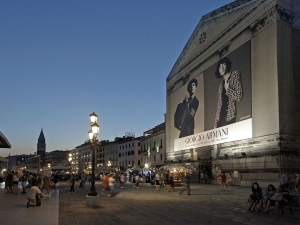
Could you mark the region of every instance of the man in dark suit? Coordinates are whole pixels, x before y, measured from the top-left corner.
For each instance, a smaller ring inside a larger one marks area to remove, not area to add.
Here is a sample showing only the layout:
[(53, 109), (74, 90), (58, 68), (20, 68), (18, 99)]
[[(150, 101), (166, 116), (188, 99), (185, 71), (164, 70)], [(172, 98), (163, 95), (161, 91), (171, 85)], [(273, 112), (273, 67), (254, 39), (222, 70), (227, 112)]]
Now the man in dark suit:
[(180, 138), (194, 134), (194, 127), (195, 129), (194, 119), (196, 112), (198, 108), (199, 102), (195, 95), (196, 88), (198, 83), (196, 79), (192, 79), (189, 83), (187, 87), (187, 91), (189, 92), (189, 96), (185, 96), (185, 98), (182, 103), (178, 104), (174, 117), (174, 125), (177, 129), (181, 131), (179, 137)]

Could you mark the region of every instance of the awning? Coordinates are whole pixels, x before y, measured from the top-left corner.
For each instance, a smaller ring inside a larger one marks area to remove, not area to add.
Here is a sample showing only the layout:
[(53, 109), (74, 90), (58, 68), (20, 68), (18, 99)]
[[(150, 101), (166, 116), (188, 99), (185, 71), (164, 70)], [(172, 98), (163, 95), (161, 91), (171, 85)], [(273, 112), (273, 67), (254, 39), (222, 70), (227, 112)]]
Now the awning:
[(185, 167), (181, 166), (163, 166), (160, 168), (169, 169), (187, 169)]
[(53, 166), (52, 165), (51, 170), (70, 170), (70, 167), (68, 166), (58, 165), (57, 166)]
[(2, 132), (0, 130), (0, 148), (11, 148), (11, 145)]
[(113, 171), (114, 169), (108, 166), (99, 166), (101, 167), (96, 167), (95, 170), (106, 170)]

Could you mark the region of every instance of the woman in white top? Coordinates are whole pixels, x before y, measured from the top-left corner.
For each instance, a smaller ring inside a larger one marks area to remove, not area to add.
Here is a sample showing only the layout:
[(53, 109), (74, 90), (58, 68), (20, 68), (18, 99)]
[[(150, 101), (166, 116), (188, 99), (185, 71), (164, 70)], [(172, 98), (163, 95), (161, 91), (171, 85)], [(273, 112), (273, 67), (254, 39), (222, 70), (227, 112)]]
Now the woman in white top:
[(13, 173), (13, 194), (18, 194), (18, 184), (19, 180), (18, 173), (19, 172), (15, 171)]

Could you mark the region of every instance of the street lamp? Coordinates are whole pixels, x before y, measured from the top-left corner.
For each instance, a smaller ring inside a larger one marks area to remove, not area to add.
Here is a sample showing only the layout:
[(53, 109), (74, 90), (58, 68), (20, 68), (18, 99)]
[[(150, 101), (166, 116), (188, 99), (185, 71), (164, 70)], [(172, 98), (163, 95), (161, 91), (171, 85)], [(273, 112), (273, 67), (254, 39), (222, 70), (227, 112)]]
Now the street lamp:
[(91, 184), (90, 191), (88, 194), (88, 196), (96, 196), (98, 195), (96, 191), (95, 184), (95, 150), (97, 139), (96, 139), (99, 132), (100, 127), (97, 123), (97, 116), (93, 111), (93, 113), (88, 116), (90, 116), (91, 128), (89, 132), (88, 132), (90, 143), (91, 141), (92, 149), (92, 167)]

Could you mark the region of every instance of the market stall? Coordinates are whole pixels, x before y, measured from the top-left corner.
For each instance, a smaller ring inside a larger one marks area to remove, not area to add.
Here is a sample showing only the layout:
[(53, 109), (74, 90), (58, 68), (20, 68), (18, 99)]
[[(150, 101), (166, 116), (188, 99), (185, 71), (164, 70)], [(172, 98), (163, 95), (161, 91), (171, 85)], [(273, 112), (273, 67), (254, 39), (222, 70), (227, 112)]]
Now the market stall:
[(130, 168), (126, 170), (125, 174), (126, 180), (130, 182), (135, 183), (135, 175), (137, 174), (141, 175), (139, 176), (145, 175), (146, 179), (146, 183), (150, 183), (151, 181), (151, 177), (154, 177), (155, 175), (155, 170), (150, 168), (146, 168), (146, 167), (142, 169), (140, 168)]
[(181, 166), (164, 166), (160, 167), (159, 171), (165, 173), (165, 174), (169, 174), (173, 175), (174, 185), (175, 186), (182, 186), (183, 184), (183, 180), (187, 173), (187, 169), (185, 167)]

